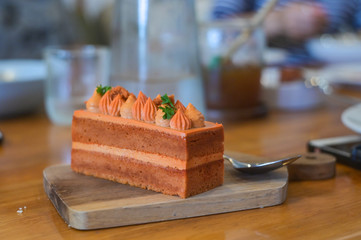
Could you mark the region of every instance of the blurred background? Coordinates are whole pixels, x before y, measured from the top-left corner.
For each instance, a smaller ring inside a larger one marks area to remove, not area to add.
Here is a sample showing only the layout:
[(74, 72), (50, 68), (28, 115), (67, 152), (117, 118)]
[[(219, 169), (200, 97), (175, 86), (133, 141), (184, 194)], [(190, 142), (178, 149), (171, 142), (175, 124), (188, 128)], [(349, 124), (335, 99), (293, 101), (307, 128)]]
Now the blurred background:
[(95, 1), (97, 0), (81, 0), (77, 1), (69, 0), (33, 0), (29, 1), (23, 0), (0, 0), (0, 59), (23, 58), (42, 58), (42, 52), (45, 46), (50, 45), (85, 44), (109, 44), (111, 10), (114, 0)]
[[(217, 54), (222, 55), (242, 31), (243, 26), (238, 19), (248, 20), (265, 5), (266, 0), (195, 0), (196, 24), (200, 54), (201, 75), (204, 85), (207, 113), (211, 119), (236, 120), (266, 115), (268, 111), (273, 109), (294, 111), (317, 108), (323, 105), (327, 96), (335, 96), (340, 86), (358, 90), (361, 84), (361, 44), (359, 32), (361, 25), (361, 1), (315, 0), (296, 1), (292, 0), (279, 0), (274, 8), (251, 36), (246, 50), (236, 52), (233, 57), (231, 66), (223, 65), (215, 69), (209, 65)], [(51, 45), (83, 45), (87, 44), (104, 45), (114, 49), (114, 35), (117, 31), (114, 27), (115, 4), (118, 0), (0, 0), (0, 83), (9, 81), (12, 75), (1, 69), (4, 61), (15, 59), (42, 59), (44, 47)], [(137, 0), (140, 7), (142, 0)], [(4, 96), (5, 92), (0, 92)]]
[[(59, 44), (63, 45), (72, 44), (93, 44), (110, 45), (111, 37), (111, 33), (112, 17), (116, 0), (33, 0), (29, 1), (25, 0), (0, 0), (0, 59), (28, 58), (42, 58), (42, 51), (45, 46)], [(210, 19), (213, 4), (212, 0), (195, 0), (199, 22), (203, 22)]]

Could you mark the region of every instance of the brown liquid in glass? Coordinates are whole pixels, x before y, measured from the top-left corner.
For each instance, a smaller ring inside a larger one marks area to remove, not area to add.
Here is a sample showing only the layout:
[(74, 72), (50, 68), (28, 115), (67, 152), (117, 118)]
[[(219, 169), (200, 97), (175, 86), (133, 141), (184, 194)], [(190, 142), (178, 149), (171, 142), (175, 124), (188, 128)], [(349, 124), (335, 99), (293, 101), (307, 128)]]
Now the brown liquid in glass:
[(240, 111), (243, 109), (247, 109), (258, 106), (260, 103), (260, 91), (261, 87), (260, 83), (261, 73), (261, 67), (257, 65), (250, 65), (238, 66), (231, 64), (222, 64), (215, 68), (203, 68), (203, 72), (205, 81), (206, 93), (206, 99), (207, 109), (228, 110)]

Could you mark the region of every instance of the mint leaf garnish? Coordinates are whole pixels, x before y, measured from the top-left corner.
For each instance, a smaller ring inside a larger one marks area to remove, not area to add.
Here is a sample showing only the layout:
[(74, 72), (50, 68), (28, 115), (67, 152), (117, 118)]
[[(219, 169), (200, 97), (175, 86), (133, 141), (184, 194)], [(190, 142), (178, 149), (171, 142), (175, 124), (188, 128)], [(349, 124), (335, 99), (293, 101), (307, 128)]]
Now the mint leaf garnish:
[(174, 115), (176, 110), (174, 105), (170, 99), (169, 98), (167, 94), (163, 94), (165, 95), (161, 96), (162, 104), (165, 107), (158, 107), (164, 112), (163, 119), (171, 119)]
[(100, 83), (99, 87), (98, 85), (96, 89), (97, 93), (98, 93), (102, 96), (113, 87), (109, 86), (105, 86), (103, 87)]

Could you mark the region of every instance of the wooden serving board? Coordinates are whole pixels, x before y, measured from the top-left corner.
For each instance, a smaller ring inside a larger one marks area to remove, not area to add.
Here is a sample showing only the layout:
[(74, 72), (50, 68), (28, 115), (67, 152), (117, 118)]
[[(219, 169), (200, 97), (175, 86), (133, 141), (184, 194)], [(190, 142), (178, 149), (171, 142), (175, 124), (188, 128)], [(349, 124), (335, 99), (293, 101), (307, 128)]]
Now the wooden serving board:
[[(72, 171), (69, 165), (57, 165), (46, 168), (43, 173), (45, 191), (60, 215), (71, 227), (81, 230), (95, 229), (129, 225), (201, 216), (271, 206), (283, 203), (286, 197), (288, 181), (288, 173), (286, 167), (261, 175), (247, 175), (234, 170), (230, 164), (225, 161), (225, 180), (223, 185), (207, 192), (185, 199), (174, 196), (170, 196), (93, 177), (79, 174)], [(264, 159), (249, 155), (239, 154), (246, 161), (264, 161)]]

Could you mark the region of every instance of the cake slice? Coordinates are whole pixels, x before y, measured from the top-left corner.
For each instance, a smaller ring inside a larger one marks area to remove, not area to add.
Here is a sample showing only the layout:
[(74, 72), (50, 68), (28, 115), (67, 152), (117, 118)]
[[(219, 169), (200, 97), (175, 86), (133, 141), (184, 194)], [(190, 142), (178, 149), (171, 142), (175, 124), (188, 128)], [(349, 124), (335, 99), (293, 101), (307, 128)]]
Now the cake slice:
[[(218, 186), (222, 185), (224, 168), (223, 161), (224, 142), (223, 125), (204, 121), (203, 127), (191, 128), (192, 123), (182, 109), (178, 110), (174, 107), (175, 113), (169, 121), (169, 127), (160, 126), (156, 124), (156, 114), (161, 114), (159, 107), (154, 108), (149, 97), (146, 101), (143, 95), (141, 100), (138, 95), (139, 106), (132, 100), (136, 116), (143, 116), (147, 121), (125, 118), (102, 113), (98, 111), (80, 110), (74, 112), (72, 127), (72, 155), (71, 166), (74, 171), (84, 174), (106, 179), (171, 195), (177, 195), (184, 198), (207, 191)], [(127, 106), (125, 98), (122, 106)], [(147, 111), (146, 106), (152, 109)], [(179, 130), (184, 127), (188, 129)], [(111, 109), (107, 109), (108, 114)]]

